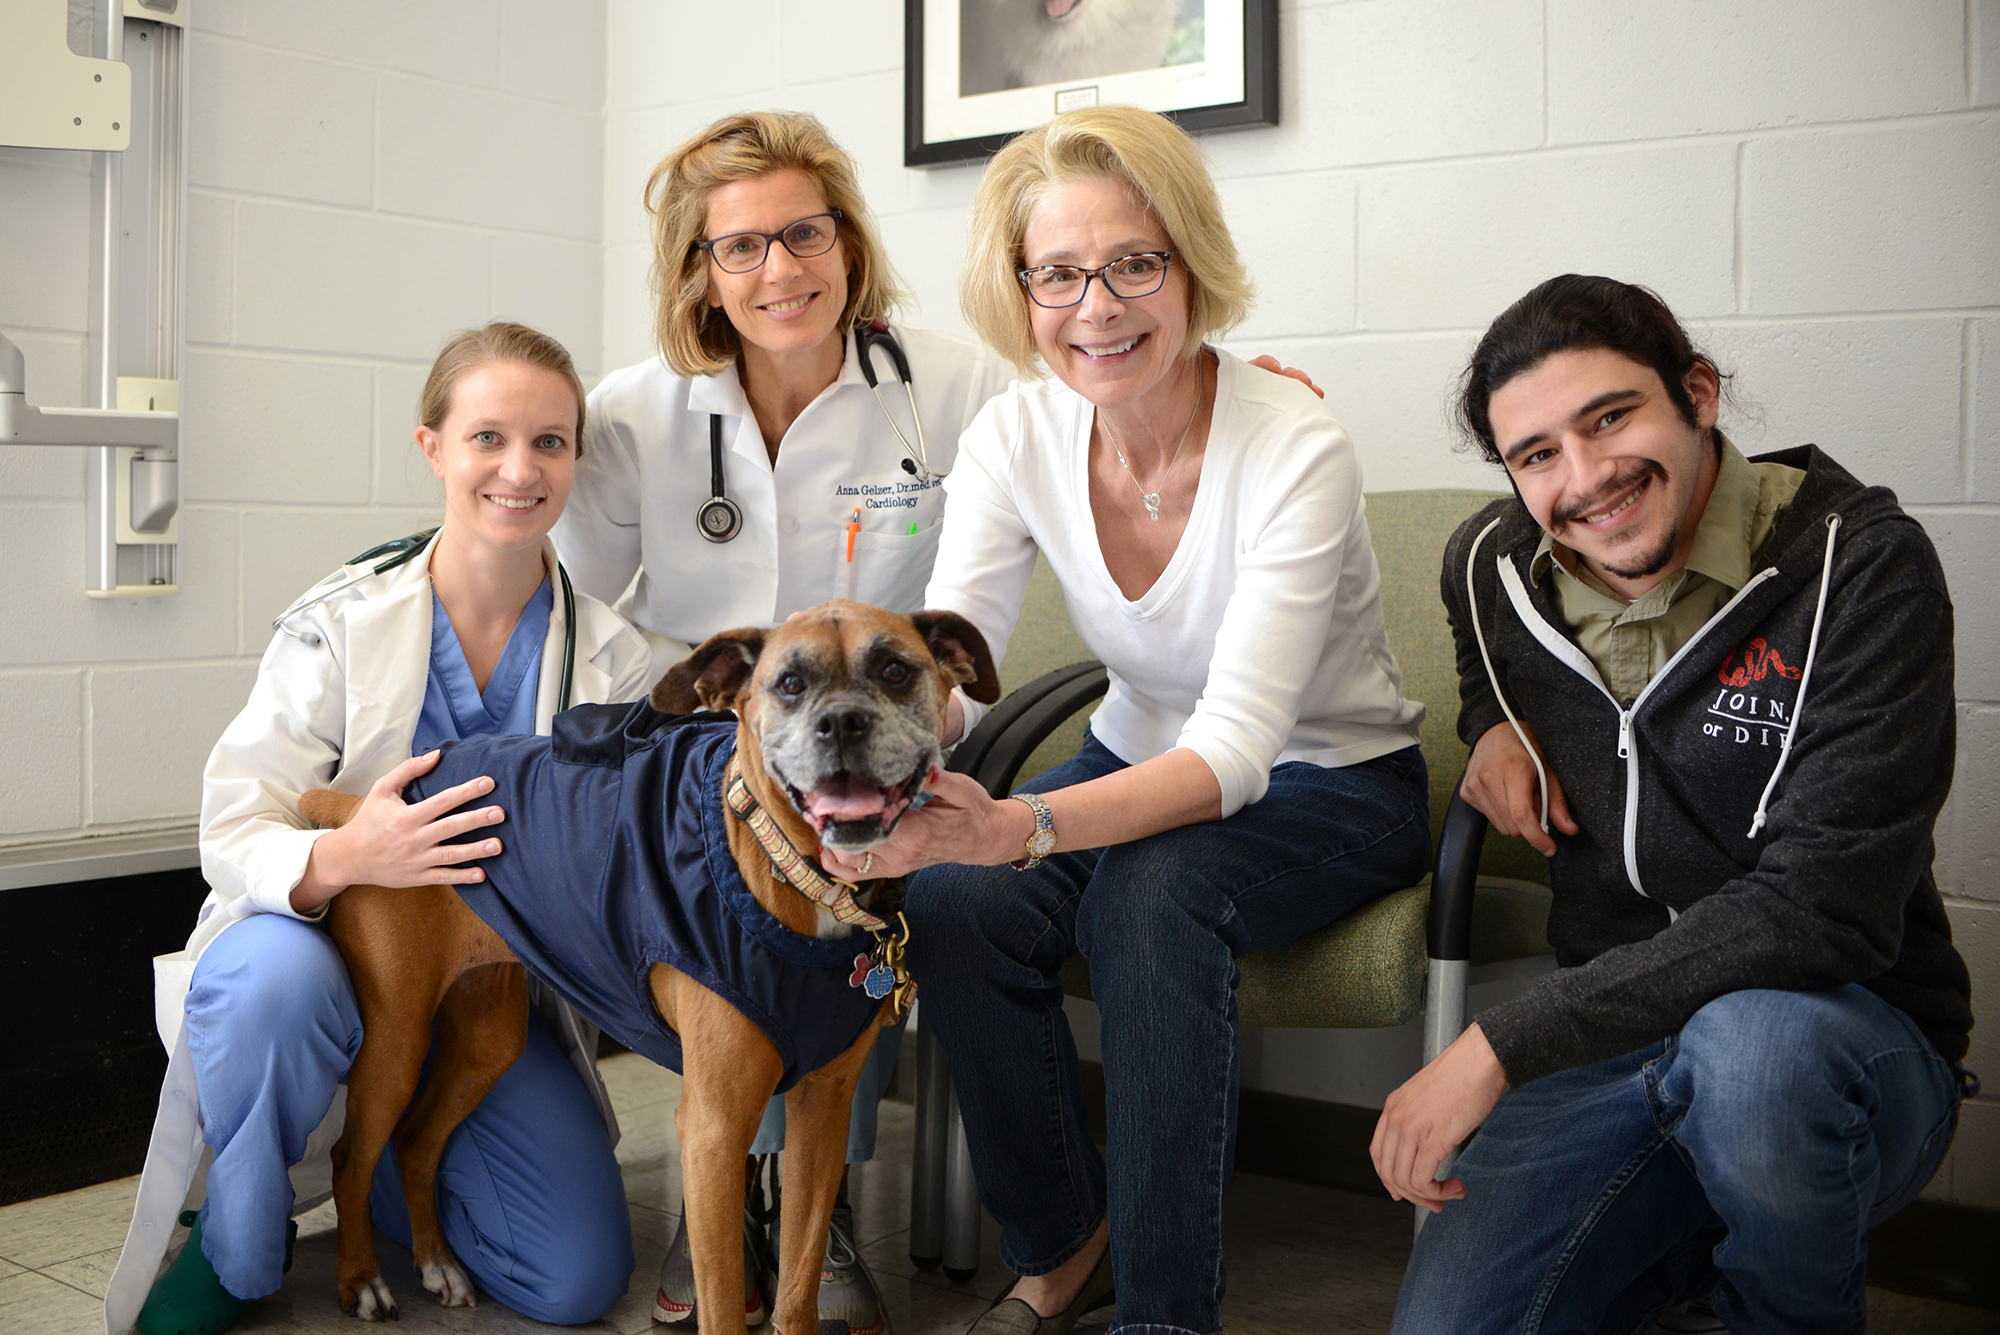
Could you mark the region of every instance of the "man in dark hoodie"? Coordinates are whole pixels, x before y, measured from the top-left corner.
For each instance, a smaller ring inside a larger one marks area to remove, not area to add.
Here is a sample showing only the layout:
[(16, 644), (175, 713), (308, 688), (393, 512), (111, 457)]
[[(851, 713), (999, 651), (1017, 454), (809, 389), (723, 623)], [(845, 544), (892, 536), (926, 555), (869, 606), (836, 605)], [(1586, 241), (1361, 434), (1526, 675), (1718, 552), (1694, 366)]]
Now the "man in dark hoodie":
[[(1461, 422), (1516, 491), (1465, 523), (1447, 546), (1442, 584), (1461, 669), (1460, 735), (1473, 747), (1462, 791), (1502, 835), (1521, 835), (1550, 858), (1554, 899), (1547, 931), (1560, 967), (1518, 999), (1495, 1006), (1388, 1100), (1371, 1150), (1391, 1194), (1437, 1210), (1418, 1239), (1400, 1297), (1395, 1331), (1641, 1330), (1663, 1309), (1707, 1294), (1731, 1331), (1862, 1331), (1867, 1229), (1918, 1194), (1948, 1149), (1964, 1094), (1970, 990), (1932, 873), (1934, 821), (1949, 789), (1954, 751), (1952, 609), (1933, 545), (1886, 489), (1865, 487), (1812, 445), (1747, 461), (1716, 428), (1722, 376), (1653, 293), (1612, 279), (1566, 275), (1542, 284), (1498, 318), (1479, 344), (1462, 382)], [(1448, 1181), (1434, 1180), (1441, 1162), (1477, 1128)]]

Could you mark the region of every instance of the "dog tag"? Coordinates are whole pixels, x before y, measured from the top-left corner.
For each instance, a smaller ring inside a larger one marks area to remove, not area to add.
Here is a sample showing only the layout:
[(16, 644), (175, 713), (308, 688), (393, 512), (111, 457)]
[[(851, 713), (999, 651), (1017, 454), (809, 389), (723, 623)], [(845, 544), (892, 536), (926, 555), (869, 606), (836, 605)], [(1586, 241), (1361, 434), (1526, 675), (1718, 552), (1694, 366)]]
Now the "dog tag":
[(872, 999), (879, 1000), (887, 996), (894, 990), (896, 983), (895, 971), (886, 965), (877, 964), (868, 973), (863, 984), (864, 993)]

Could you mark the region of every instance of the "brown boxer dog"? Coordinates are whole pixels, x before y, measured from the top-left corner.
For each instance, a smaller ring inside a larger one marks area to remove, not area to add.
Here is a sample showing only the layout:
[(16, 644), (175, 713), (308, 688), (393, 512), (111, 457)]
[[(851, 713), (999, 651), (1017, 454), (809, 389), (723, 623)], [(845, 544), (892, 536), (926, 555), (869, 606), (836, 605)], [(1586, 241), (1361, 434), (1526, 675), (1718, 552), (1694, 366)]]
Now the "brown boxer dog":
[[(738, 714), (737, 767), (756, 804), (800, 857), (815, 858), (821, 844), (860, 853), (885, 839), (936, 770), (948, 693), (957, 684), (982, 703), (997, 701), (1000, 688), (980, 633), (956, 613), (928, 611), (905, 616), (838, 600), (807, 610), (777, 628), (727, 631), (708, 640), (655, 686), (651, 702), (666, 713), (725, 708)], [(374, 1321), (398, 1315), (375, 1252), (366, 1202), (384, 1144), (395, 1138), (412, 1229), (413, 1254), (426, 1286), (445, 1306), (472, 1305), (473, 1286), (443, 1240), (433, 1185), (445, 1139), (524, 1049), (528, 1007), (525, 973), (497, 934), (448, 886), (395, 889), (355, 885), (332, 900), (327, 921), (354, 983), (365, 1037), (349, 1076), (346, 1128), (334, 1151), (339, 1303), (351, 1315)], [(652, 1003), (682, 1043), (683, 1093), (676, 1117), (700, 1327), (704, 1335), (746, 1330), (741, 1255), (745, 1157), (783, 1068), (771, 1039), (726, 1000), (664, 963), (648, 976)], [(788, 1092), (776, 1329), (798, 1335), (816, 1331), (819, 1266), (842, 1167), (852, 1092), (893, 999), (843, 1054), (808, 1074)], [(773, 873), (775, 857), (725, 799), (729, 851), (758, 904), (793, 933), (824, 938), (853, 932), (838, 914)], [(301, 813), (323, 826), (345, 823), (362, 798), (318, 789), (301, 798)], [(435, 1023), (437, 1051), (421, 1096), (411, 1105)]]

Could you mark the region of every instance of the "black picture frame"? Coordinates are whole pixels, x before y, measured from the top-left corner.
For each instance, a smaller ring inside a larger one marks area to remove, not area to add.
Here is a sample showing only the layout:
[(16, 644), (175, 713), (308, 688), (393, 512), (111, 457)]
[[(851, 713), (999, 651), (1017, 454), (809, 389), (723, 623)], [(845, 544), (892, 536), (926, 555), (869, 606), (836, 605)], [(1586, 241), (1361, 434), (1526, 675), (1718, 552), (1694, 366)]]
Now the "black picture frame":
[(1220, 7), (1230, 19), (1240, 14), (1242, 68), (1239, 99), (1189, 105), (1162, 105), (1133, 87), (1134, 81), (1157, 72), (1123, 73), (1008, 90), (1012, 104), (1021, 103), (1020, 93), (1048, 93), (1046, 106), (1000, 128), (981, 133), (958, 133), (954, 128), (926, 125), (927, 96), (934, 108), (942, 97), (948, 106), (961, 107), (980, 99), (957, 96), (960, 70), (933, 49), (927, 57), (927, 40), (939, 19), (951, 18), (953, 32), (962, 0), (905, 0), (905, 166), (925, 168), (982, 162), (1016, 135), (1041, 123), (1070, 103), (1131, 102), (1164, 113), (1190, 133), (1278, 125), (1278, 0), (1206, 0), (1211, 16)]

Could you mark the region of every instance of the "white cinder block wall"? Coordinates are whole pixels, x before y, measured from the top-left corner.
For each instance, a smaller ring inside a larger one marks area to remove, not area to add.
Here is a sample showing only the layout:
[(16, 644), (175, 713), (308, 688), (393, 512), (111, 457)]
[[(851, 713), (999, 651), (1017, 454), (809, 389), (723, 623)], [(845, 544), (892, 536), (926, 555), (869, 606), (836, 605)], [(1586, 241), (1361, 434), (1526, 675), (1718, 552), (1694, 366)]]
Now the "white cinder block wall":
[[(1731, 430), (1751, 453), (1816, 440), (1864, 478), (1890, 484), (1931, 529), (1946, 561), (1957, 605), (1961, 746), (1955, 795), (1939, 832), (1940, 872), (1985, 1019), (1973, 1063), (2000, 1084), (2000, 632), (2000, 0), (1617, 0), (1348, 0), (1285, 0), (1282, 19), (1282, 126), (1203, 139), (1262, 300), (1231, 347), (1276, 353), (1313, 374), (1358, 442), (1370, 488), (1501, 485), (1483, 466), (1452, 452), (1441, 410), (1453, 376), (1484, 324), (1541, 278), (1572, 269), (1650, 283), (1699, 328), (1746, 400)], [(901, 0), (743, 0), (733, 30), (759, 33), (749, 45), (716, 34), (709, 7), (675, 0), (611, 0), (605, 171), (605, 341), (608, 366), (650, 355), (642, 185), (659, 155), (685, 134), (732, 109), (769, 106), (816, 112), (862, 163), (866, 191), (925, 324), (961, 329), (954, 287), (977, 169), (903, 169)], [(1246, 1042), (1245, 1085), (1373, 1106), (1417, 1061), (1416, 1035), (1265, 1031)], [(2000, 1101), (1968, 1107), (1954, 1155), (1932, 1195), (2000, 1208)]]
[[(195, 0), (186, 59), (189, 102), (181, 595), (149, 602), (99, 602), (83, 595), (83, 462), (80, 450), (0, 449), (0, 573), (12, 591), (0, 645), (0, 846), (192, 822), (205, 755), (245, 696), (277, 611), (346, 556), (435, 518), (436, 483), (410, 441), (420, 386), (437, 347), (451, 331), (503, 316), (536, 324), (565, 341), (588, 376), (602, 371), (601, 240), (605, 18), (600, 0), (383, 0), (332, 7), (243, 0)], [(26, 351), (31, 403), (79, 405), (85, 376), (89, 177), (84, 155), (0, 148), (0, 328)]]
[[(1751, 452), (1815, 439), (1863, 476), (1893, 485), (1939, 541), (1957, 602), (1961, 744), (1955, 794), (1939, 832), (1939, 868), (1983, 1016), (1972, 1064), (2000, 1081), (2000, 725), (2000, 0), (1597, 0), (1284, 0), (1282, 126), (1204, 140), (1263, 299), (1231, 347), (1276, 353), (1313, 373), (1358, 441), (1371, 489), (1499, 483), (1450, 447), (1441, 412), (1451, 378), (1484, 323), (1539, 279), (1572, 268), (1649, 282), (1700, 329), (1746, 398), (1732, 430)], [(678, 0), (376, 0), (339, 7), (196, 0), (192, 41), (183, 579), (178, 599), (111, 605), (81, 595), (82, 463), (68, 452), (0, 450), (0, 569), (14, 593), (0, 636), (0, 846), (190, 821), (202, 757), (246, 689), (275, 611), (342, 556), (424, 520), (436, 494), (407, 441), (423, 370), (445, 333), (496, 315), (528, 320), (565, 339), (588, 374), (650, 355), (640, 188), (657, 157), (685, 133), (734, 108), (772, 106), (815, 111), (854, 153), (921, 322), (958, 329), (954, 282), (977, 171), (902, 169), (901, 0), (738, 0), (725, 36), (715, 7)], [(89, 178), (75, 155), (0, 149), (0, 328), (26, 349), (35, 403), (81, 402)], [(1246, 1085), (1368, 1106), (1414, 1063), (1414, 1036), (1265, 1031), (1246, 1043)], [(2000, 1101), (1973, 1104), (1932, 1196), (2000, 1208)]]

